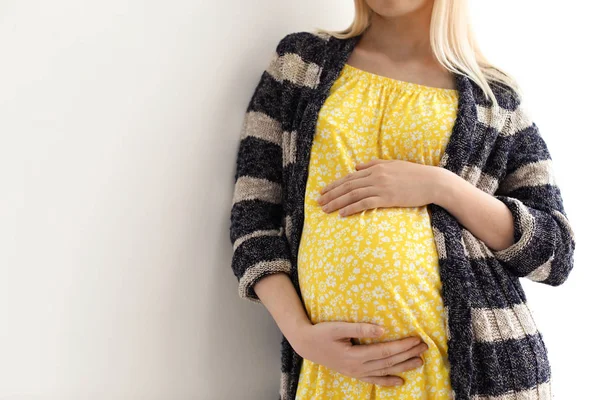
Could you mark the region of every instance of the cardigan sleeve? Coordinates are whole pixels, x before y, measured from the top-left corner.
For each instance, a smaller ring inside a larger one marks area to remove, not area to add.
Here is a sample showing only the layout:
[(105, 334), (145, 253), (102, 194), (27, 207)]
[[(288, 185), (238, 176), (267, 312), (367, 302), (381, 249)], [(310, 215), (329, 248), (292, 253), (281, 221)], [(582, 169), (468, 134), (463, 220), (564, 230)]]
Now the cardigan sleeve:
[(231, 268), (238, 281), (238, 293), (241, 298), (260, 304), (260, 300), (252, 288), (261, 278), (274, 273), (290, 273), (291, 266), (289, 249), (283, 226), (282, 186), (283, 166), (283, 133), (281, 108), (284, 83), (281, 69), (283, 56), (290, 40), (289, 33), (278, 44), (252, 95), (245, 111), (237, 153), (233, 195), (230, 218), (230, 239), (233, 249)]
[(514, 135), (508, 156), (506, 173), (494, 195), (508, 207), (512, 214), (514, 222), (514, 243), (507, 248), (491, 252), (514, 275), (553, 286), (557, 286), (565, 282), (573, 267), (573, 259), (575, 244), (575, 236), (564, 207), (561, 191), (555, 179), (552, 159), (546, 143), (541, 135), (538, 127), (520, 108), (511, 118), (509, 134)]

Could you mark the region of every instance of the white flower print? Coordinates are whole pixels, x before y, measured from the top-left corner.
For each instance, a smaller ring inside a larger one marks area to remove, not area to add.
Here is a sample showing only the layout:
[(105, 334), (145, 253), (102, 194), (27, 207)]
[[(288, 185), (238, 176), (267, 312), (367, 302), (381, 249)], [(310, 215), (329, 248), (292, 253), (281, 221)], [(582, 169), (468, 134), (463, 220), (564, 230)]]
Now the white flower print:
[(451, 393), (438, 259), (427, 207), (391, 207), (368, 210), (342, 218), (337, 212), (325, 213), (317, 202), (322, 188), (354, 171), (355, 165), (379, 158), (403, 160), (436, 166), (443, 154), (453, 125), (457, 109), (457, 94), (449, 90), (430, 88), (367, 73), (346, 65), (332, 86), (328, 97), (320, 111), (311, 150), (307, 184), (303, 231), (297, 260), (299, 283), (309, 318), (314, 323), (330, 321), (369, 322), (386, 327), (386, 334), (376, 339), (359, 338), (359, 343), (370, 343), (418, 335), (430, 346), (424, 354), (425, 365), (400, 375), (405, 379), (405, 384), (399, 387), (378, 386), (345, 376), (308, 360), (303, 360), (296, 400), (321, 399), (367, 399), (448, 400)]

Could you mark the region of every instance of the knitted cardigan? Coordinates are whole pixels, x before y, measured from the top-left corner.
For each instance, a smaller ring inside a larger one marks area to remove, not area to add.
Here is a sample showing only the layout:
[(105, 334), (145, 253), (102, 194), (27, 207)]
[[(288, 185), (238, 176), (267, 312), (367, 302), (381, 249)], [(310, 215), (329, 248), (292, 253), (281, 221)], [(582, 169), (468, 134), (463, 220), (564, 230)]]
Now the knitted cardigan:
[[(438, 253), (453, 398), (460, 400), (551, 399), (551, 371), (545, 344), (532, 316), (519, 278), (523, 278), (553, 286), (564, 283), (573, 267), (574, 234), (564, 209), (561, 194), (553, 174), (552, 160), (546, 144), (514, 91), (500, 83), (490, 83), (500, 106), (494, 106), (479, 87), (465, 75), (454, 74), (459, 96), (458, 112), (448, 144), (438, 166), (449, 170), (505, 203), (514, 217), (514, 244), (504, 250), (494, 251), (472, 234), (441, 206), (429, 204), (433, 234)], [(230, 237), (233, 248), (231, 267), (239, 283), (239, 297), (261, 304), (252, 286), (262, 277), (275, 273), (287, 273), (302, 300), (297, 272), (297, 257), (303, 225), (305, 193), (311, 145), (318, 115), (331, 87), (360, 37), (341, 39), (315, 31), (290, 32), (280, 40), (248, 104), (240, 136), (231, 213)], [(302, 359), (282, 334), (281, 343), (281, 371), (279, 400), (294, 400), (297, 388)]]

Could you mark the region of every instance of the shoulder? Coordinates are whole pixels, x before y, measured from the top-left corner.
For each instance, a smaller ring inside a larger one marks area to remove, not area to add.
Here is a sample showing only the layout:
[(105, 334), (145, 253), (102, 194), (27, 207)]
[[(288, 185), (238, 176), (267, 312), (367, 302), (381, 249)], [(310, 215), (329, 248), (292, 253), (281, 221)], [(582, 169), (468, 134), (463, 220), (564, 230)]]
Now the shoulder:
[(499, 108), (497, 110), (499, 121), (504, 119), (505, 124), (500, 134), (515, 137), (517, 133), (537, 131), (537, 126), (533, 120), (527, 104), (523, 99), (522, 94), (507, 84), (493, 81), (489, 84), (498, 102)]
[(327, 33), (318, 31), (317, 29), (309, 31), (297, 31), (288, 33), (280, 39), (277, 45), (277, 51), (278, 55), (282, 56), (286, 54), (296, 54), (306, 60), (315, 62), (318, 60), (316, 56), (321, 53), (332, 36)]
[(516, 111), (521, 107), (522, 101), (521, 95), (512, 87), (502, 82), (492, 81), (489, 84), (500, 106), (506, 110), (511, 111)]
[(320, 31), (315, 29), (308, 31), (296, 31), (288, 33), (281, 38), (279, 42), (283, 44), (290, 45), (301, 46), (299, 47), (308, 46), (317, 46), (322, 44), (330, 40), (333, 36), (325, 32)]
[(319, 78), (323, 69), (325, 56), (324, 56), (327, 51), (327, 42), (333, 37), (325, 33), (320, 33), (316, 31), (301, 31), (288, 33), (280, 39), (277, 45), (275, 56), (272, 61), (270, 72), (278, 81), (293, 84), (288, 87), (303, 87), (316, 88), (319, 83)]
[[(509, 75), (504, 71), (494, 66), (488, 65), (482, 72), (487, 84), (491, 90), (502, 112), (509, 112), (518, 109), (522, 101), (518, 82), (516, 82), (514, 77)], [(468, 80), (473, 89), (473, 93), (476, 102), (479, 106), (492, 107), (492, 99), (488, 97), (482, 86), (481, 86), (468, 76)], [(507, 82), (512, 82), (510, 86)]]
[(516, 133), (531, 130), (537, 128), (528, 109), (527, 101), (524, 101), (523, 95), (518, 86), (518, 81), (516, 84), (517, 88), (500, 81), (494, 80), (488, 80), (488, 83), (497, 101), (498, 105), (496, 106), (492, 104), (492, 100), (487, 98), (482, 88), (476, 84), (472, 83), (474, 98), (476, 105), (478, 120), (483, 121), (488, 125), (496, 128), (501, 136), (510, 137), (514, 137)]

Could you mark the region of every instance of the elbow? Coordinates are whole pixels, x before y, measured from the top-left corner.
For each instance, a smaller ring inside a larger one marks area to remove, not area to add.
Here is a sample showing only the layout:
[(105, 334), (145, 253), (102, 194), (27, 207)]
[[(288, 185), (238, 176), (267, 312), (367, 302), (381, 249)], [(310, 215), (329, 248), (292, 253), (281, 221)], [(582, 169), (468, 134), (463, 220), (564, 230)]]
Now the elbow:
[(575, 243), (572, 237), (562, 237), (552, 257), (548, 262), (548, 272), (541, 282), (551, 286), (559, 286), (565, 283), (572, 271), (574, 266), (574, 253)]
[(528, 273), (525, 277), (533, 281), (543, 283), (552, 286), (559, 286), (565, 283), (569, 276), (574, 266), (574, 257), (575, 241), (571, 229), (558, 229), (555, 235), (552, 243), (547, 243), (543, 249), (539, 249), (540, 253), (548, 255), (545, 261)]
[(257, 230), (243, 236), (237, 238), (234, 245), (231, 267), (238, 280), (238, 293), (240, 298), (257, 303), (261, 302), (254, 290), (254, 285), (265, 276), (277, 273), (291, 274), (291, 259), (288, 246), (281, 229), (261, 230)]
[(568, 278), (574, 266), (575, 234), (569, 221), (564, 214), (554, 209), (551, 213), (556, 223), (555, 228), (557, 233), (555, 237), (553, 258), (550, 263), (551, 272), (544, 283), (554, 286), (562, 285)]
[(491, 252), (497, 259), (514, 274), (520, 277), (524, 277), (530, 280), (558, 287), (566, 281), (573, 267), (573, 258), (575, 242), (573, 231), (564, 213), (557, 210), (542, 210), (527, 206), (517, 200), (508, 200), (514, 219), (514, 243), (505, 249)]

